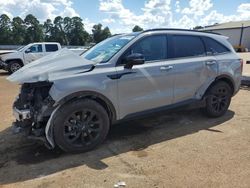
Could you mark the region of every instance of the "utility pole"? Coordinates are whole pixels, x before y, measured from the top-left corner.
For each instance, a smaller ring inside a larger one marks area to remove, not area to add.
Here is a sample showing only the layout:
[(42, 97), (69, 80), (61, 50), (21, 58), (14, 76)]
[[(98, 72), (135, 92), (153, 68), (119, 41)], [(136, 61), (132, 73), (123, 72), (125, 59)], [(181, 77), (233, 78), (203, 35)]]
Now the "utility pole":
[(240, 48), (242, 44), (243, 32), (244, 28), (244, 24), (242, 24), (241, 31), (240, 39), (239, 44)]

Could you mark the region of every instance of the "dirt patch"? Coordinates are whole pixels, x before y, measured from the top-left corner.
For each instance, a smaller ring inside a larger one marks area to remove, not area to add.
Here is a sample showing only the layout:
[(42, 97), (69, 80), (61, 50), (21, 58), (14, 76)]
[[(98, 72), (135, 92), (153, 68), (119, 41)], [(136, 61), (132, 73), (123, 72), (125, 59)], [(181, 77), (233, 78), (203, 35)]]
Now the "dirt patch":
[(139, 120), (126, 122), (113, 126), (106, 142), (93, 151), (80, 154), (66, 154), (58, 150), (50, 151), (43, 146), (25, 139), (18, 135), (12, 135), (10, 127), (13, 120), (11, 108), (13, 101), (20, 87), (5, 80), (7, 75), (0, 71), (0, 115), (1, 119), (0, 126), (0, 186), (5, 187), (110, 187), (120, 181), (125, 181), (128, 187), (235, 187), (250, 187), (250, 181), (250, 102), (250, 91), (248, 87), (243, 88), (233, 99), (229, 110), (225, 116), (215, 119), (204, 117), (198, 110), (177, 112), (169, 114), (165, 113), (158, 114)]

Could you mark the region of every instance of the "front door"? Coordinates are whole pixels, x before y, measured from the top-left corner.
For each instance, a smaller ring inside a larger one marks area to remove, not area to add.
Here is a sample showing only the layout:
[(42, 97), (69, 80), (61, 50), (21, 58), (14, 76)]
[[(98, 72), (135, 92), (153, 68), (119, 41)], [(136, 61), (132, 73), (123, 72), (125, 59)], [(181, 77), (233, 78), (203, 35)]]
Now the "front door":
[(132, 53), (139, 53), (145, 56), (145, 64), (141, 65), (136, 65), (131, 68), (133, 69), (126, 69), (122, 64), (117, 67), (117, 73), (120, 77), (118, 80), (118, 84), (119, 110), (120, 118), (130, 115), (135, 115), (135, 113), (153, 109), (171, 104), (173, 99), (173, 91), (174, 75), (172, 71), (173, 67), (171, 62), (167, 61), (167, 39), (166, 35), (156, 35), (152, 36), (149, 36), (138, 41), (131, 47), (128, 50), (123, 56), (125, 57)]
[(29, 63), (38, 59), (44, 56), (44, 51), (42, 45), (43, 44), (35, 44), (33, 45), (26, 50), (25, 51), (24, 55), (25, 63)]

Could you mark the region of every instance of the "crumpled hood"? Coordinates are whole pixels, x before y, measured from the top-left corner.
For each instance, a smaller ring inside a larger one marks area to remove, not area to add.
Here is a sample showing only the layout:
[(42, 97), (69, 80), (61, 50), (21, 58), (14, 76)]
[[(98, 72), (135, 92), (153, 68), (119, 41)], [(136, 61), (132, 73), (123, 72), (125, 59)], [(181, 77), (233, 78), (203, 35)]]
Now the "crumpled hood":
[(3, 55), (15, 52), (18, 52), (15, 50), (0, 50), (0, 55)]
[(18, 51), (14, 51), (10, 52), (11, 51), (7, 52), (8, 51), (5, 52), (0, 54), (0, 56), (3, 61), (14, 58), (15, 59), (20, 59), (18, 58), (22, 59), (22, 53)]
[(51, 81), (66, 77), (74, 74), (81, 73), (85, 72), (92, 69), (94, 65), (92, 61), (87, 60), (74, 53), (67, 49), (63, 49), (46, 56), (31, 63), (26, 65), (8, 77), (7, 78), (9, 81), (14, 82), (21, 83), (19, 84), (26, 83), (30, 83), (42, 81)]

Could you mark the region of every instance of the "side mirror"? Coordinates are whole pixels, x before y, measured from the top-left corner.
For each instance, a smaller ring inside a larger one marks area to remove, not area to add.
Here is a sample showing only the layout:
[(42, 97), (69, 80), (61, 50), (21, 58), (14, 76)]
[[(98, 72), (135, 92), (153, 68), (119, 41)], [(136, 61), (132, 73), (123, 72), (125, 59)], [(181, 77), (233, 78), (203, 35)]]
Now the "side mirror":
[(24, 52), (27, 53), (31, 53), (32, 52), (31, 49), (28, 49)]
[(126, 57), (124, 62), (125, 62), (124, 68), (129, 69), (130, 69), (135, 65), (140, 65), (145, 63), (145, 59), (143, 55), (138, 53), (133, 53), (135, 54), (132, 54)]

